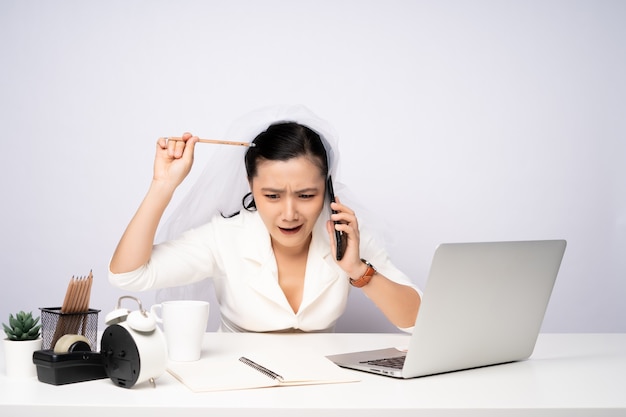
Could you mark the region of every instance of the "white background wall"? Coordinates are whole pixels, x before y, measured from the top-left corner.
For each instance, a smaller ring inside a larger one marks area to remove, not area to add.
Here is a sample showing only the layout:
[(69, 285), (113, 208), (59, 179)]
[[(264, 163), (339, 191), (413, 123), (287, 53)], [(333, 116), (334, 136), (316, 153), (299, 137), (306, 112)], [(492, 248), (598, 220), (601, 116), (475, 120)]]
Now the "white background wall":
[[(495, 1), (275, 1), (120, 1), (54, 1), (0, 0), (0, 127), (3, 158), (0, 164), (0, 271), (2, 278), (0, 317), (4, 323), (11, 312), (61, 305), (70, 276), (95, 272), (92, 306), (102, 310), (101, 319), (124, 293), (110, 286), (106, 278), (107, 263), (118, 240), (149, 185), (156, 137), (191, 131), (205, 137), (220, 137), (235, 118), (255, 108), (276, 103), (303, 103), (331, 122), (341, 134), (341, 177), (377, 213), (386, 213), (398, 239), (390, 249), (395, 262), (423, 287), (434, 248), (440, 242), (564, 238), (569, 244), (542, 330), (561, 332), (626, 332), (626, 261), (626, 114), (626, 2), (601, 0)], [(338, 331), (394, 331), (360, 294), (355, 291)], [(196, 152), (198, 164), (174, 200), (178, 202), (212, 150), (204, 146)], [(140, 294), (145, 304), (152, 304), (153, 294)]]

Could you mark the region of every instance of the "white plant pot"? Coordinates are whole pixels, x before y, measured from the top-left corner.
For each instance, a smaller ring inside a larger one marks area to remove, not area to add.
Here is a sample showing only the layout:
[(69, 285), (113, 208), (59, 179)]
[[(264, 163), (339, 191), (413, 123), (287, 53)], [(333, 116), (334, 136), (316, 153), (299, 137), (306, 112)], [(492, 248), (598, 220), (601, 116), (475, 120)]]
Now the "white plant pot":
[(33, 377), (37, 376), (36, 367), (33, 362), (33, 353), (42, 348), (42, 339), (22, 341), (16, 341), (5, 338), (4, 341), (4, 349), (6, 373), (8, 377), (18, 377), (22, 378), (27, 377)]

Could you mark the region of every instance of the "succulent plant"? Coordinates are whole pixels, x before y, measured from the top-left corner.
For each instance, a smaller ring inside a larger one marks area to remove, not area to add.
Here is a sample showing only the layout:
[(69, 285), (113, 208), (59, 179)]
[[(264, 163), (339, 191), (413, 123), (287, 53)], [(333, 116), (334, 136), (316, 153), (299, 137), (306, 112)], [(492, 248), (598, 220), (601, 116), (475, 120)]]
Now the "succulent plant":
[(32, 312), (26, 313), (24, 311), (20, 311), (15, 317), (11, 313), (9, 317), (9, 326), (3, 323), (3, 327), (8, 339), (17, 341), (34, 340), (39, 338), (41, 325), (38, 324), (40, 317), (34, 318), (33, 319)]

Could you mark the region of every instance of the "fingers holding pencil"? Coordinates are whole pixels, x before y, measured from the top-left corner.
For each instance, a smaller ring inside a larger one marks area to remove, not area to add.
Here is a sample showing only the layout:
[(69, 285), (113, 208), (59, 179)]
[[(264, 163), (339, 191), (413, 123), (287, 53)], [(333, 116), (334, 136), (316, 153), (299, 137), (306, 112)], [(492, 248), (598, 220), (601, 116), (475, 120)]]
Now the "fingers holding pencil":
[(157, 153), (155, 161), (154, 174), (154, 179), (174, 179), (176, 186), (182, 181), (189, 171), (193, 162), (195, 145), (197, 143), (240, 146), (247, 147), (255, 147), (254, 143), (248, 142), (206, 139), (201, 139), (188, 132), (179, 137), (160, 137), (157, 142)]
[(188, 144), (191, 145), (192, 150), (195, 143), (199, 138), (186, 131), (182, 137), (178, 137), (174, 140), (171, 138), (166, 137), (162, 138), (159, 138), (159, 143), (162, 148), (167, 149), (167, 153), (170, 158), (179, 159), (182, 157)]

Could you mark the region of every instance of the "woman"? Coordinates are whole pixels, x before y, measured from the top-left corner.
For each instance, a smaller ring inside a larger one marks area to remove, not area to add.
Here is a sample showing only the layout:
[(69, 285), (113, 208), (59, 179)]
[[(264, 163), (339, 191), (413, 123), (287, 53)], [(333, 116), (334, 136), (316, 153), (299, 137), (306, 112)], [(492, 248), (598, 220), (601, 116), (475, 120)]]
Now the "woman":
[[(213, 280), (222, 320), (221, 331), (330, 331), (345, 308), (350, 283), (358, 285), (394, 325), (406, 330), (413, 326), (420, 303), (420, 295), (409, 279), (392, 265), (385, 252), (370, 238), (362, 236), (355, 213), (338, 199), (330, 207), (337, 212), (328, 218), (326, 180), (334, 167), (336, 151), (330, 144), (328, 130), (321, 121), (300, 106), (260, 112), (272, 121), (253, 124), (262, 127), (245, 153), (245, 170), (250, 191), (244, 199), (244, 210), (229, 216), (215, 212), (206, 222), (189, 222), (190, 214), (175, 215), (174, 225), (187, 231), (160, 244), (153, 245), (158, 224), (174, 192), (190, 171), (198, 138), (189, 133), (184, 134), (181, 141), (168, 141), (163, 138), (158, 140), (153, 180), (146, 196), (122, 237), (110, 262), (110, 281), (121, 288), (137, 291), (195, 283), (209, 277)], [(343, 232), (348, 241), (344, 256), (337, 262), (334, 238), (334, 229)], [(203, 212), (202, 204), (183, 201), (183, 211), (192, 207), (195, 212)], [(208, 189), (202, 189), (203, 197), (220, 198)]]

